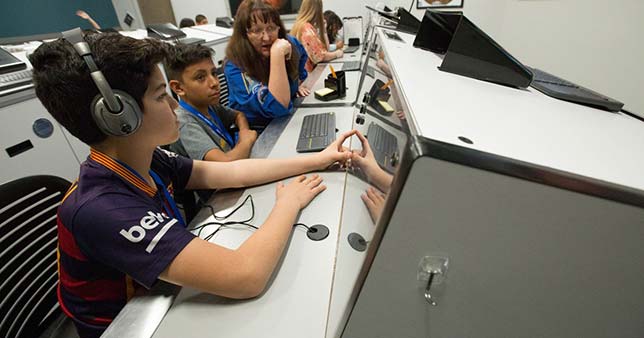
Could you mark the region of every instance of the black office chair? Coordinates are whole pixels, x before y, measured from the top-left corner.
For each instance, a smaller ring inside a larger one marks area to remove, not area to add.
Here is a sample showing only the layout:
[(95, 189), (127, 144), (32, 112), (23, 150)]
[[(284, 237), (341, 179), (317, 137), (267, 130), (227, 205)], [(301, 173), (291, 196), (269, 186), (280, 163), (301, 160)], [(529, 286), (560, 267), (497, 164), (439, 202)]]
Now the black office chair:
[(56, 294), (58, 281), (57, 264), (57, 209), (70, 185), (69, 181), (53, 176), (29, 176), (0, 185), (0, 292), (2, 296), (0, 302), (0, 337), (32, 338), (45, 335), (50, 336), (59, 329), (64, 317), (57, 300)]

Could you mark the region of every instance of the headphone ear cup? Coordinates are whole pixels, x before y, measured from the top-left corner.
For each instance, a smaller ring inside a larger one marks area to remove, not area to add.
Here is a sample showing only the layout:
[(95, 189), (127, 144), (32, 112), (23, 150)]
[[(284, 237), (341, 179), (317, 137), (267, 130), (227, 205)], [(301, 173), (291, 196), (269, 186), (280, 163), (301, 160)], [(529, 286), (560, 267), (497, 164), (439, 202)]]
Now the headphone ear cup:
[(91, 110), (94, 121), (102, 132), (108, 135), (117, 136), (126, 136), (135, 132), (140, 126), (142, 122), (142, 112), (137, 102), (128, 93), (118, 90), (113, 90), (115, 96), (122, 106), (120, 112), (114, 112), (110, 111), (104, 99), (100, 94), (95, 97), (91, 106)]

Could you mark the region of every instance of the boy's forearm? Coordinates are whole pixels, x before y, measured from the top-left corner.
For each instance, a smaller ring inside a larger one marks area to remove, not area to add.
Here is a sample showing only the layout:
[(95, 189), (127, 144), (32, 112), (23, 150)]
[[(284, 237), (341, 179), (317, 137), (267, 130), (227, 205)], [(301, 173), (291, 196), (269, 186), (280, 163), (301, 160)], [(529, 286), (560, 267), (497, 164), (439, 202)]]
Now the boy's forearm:
[(228, 152), (230, 160), (233, 161), (243, 159), (248, 159), (250, 155), (251, 150), (254, 143), (252, 142), (239, 142), (232, 150)]
[(285, 247), (286, 242), (295, 222), (300, 209), (293, 204), (281, 203), (278, 201), (266, 220), (257, 231), (242, 244), (237, 251), (240, 255), (251, 258), (246, 260), (247, 266), (244, 268), (253, 272), (254, 278), (253, 284), (255, 289), (260, 293), (265, 287)]
[(249, 123), (248, 123), (247, 119), (243, 113), (239, 111), (238, 110), (235, 119), (235, 124), (238, 128), (239, 130), (244, 129), (250, 129)]
[(388, 193), (390, 189), (393, 180), (393, 176), (389, 174), (383, 170), (379, 167), (377, 168), (371, 176), (372, 183), (379, 189), (384, 193)]
[(234, 167), (229, 171), (232, 175), (230, 182), (233, 187), (241, 187), (252, 186), (274, 181), (284, 178), (289, 177), (308, 172), (322, 169), (322, 162), (314, 155), (284, 159), (245, 159), (229, 164)]

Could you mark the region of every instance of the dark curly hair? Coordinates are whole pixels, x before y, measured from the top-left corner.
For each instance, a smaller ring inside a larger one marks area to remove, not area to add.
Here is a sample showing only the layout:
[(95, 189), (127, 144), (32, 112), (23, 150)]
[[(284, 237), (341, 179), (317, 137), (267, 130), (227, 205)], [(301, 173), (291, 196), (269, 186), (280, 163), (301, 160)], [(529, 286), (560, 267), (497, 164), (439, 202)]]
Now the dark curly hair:
[(176, 45), (171, 47), (169, 55), (170, 54), (166, 60), (165, 66), (169, 79), (177, 80), (181, 80), (181, 75), (186, 68), (205, 59), (211, 59), (213, 53), (210, 48), (200, 45)]
[[(89, 68), (74, 49), (71, 43), (62, 39), (40, 45), (29, 58), (33, 68), (33, 76), (36, 94), (49, 113), (72, 134), (88, 145), (102, 142), (106, 137), (97, 126), (92, 117), (90, 105), (99, 92), (90, 75)], [(132, 96), (143, 109), (142, 98), (147, 88), (149, 79), (156, 64), (164, 60), (168, 51), (165, 43), (151, 39), (138, 40), (115, 33), (106, 33), (102, 34), (87, 34), (85, 39), (93, 53), (94, 60), (112, 88), (121, 90)]]
[(330, 44), (335, 43), (336, 36), (339, 30), (343, 28), (343, 23), (339, 16), (334, 12), (330, 10), (326, 10), (323, 14), (325, 20), (327, 24), (326, 27), (326, 33)]

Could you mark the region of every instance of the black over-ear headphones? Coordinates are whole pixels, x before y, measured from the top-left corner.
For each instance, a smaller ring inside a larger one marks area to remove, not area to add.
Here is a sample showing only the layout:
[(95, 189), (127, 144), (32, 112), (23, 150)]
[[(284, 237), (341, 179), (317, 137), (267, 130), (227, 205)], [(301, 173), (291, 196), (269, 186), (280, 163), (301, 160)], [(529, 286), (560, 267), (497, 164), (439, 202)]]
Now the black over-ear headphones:
[(113, 90), (98, 67), (95, 62), (90, 48), (87, 42), (83, 38), (81, 28), (74, 29), (63, 32), (63, 38), (72, 44), (74, 48), (88, 66), (93, 81), (99, 90), (99, 94), (94, 98), (90, 107), (93, 119), (101, 131), (108, 135), (117, 136), (126, 136), (132, 134), (140, 127), (142, 120), (142, 113), (137, 101), (125, 92), (118, 90)]

